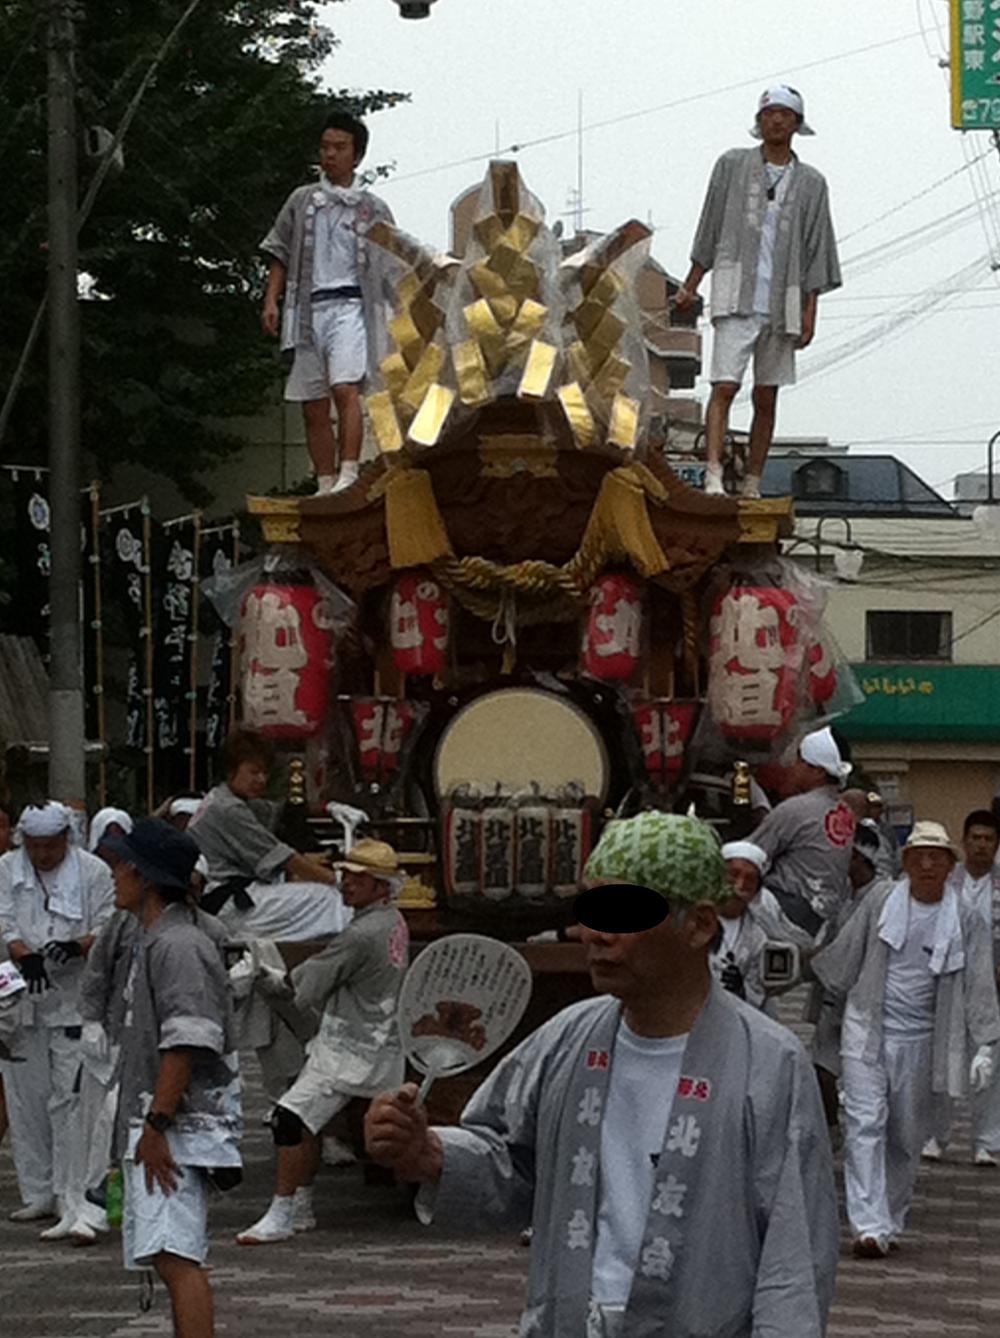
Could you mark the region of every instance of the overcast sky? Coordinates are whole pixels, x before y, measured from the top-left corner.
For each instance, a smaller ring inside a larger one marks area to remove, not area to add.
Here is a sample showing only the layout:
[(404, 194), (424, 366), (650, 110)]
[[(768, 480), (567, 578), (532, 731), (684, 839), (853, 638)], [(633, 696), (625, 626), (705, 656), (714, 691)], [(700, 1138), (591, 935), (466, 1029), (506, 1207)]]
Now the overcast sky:
[[(405, 229), (443, 248), (450, 200), (480, 177), (497, 142), (506, 157), (515, 143), (523, 177), (546, 205), (550, 222), (566, 211), (577, 176), (577, 98), (583, 92), (585, 225), (602, 231), (633, 216), (656, 225), (653, 254), (674, 275), (683, 275), (708, 173), (720, 151), (752, 143), (748, 135), (759, 91), (770, 82), (787, 81), (802, 91), (816, 137), (796, 140), (801, 156), (827, 176), (844, 269), (845, 288), (822, 300), (815, 347), (799, 359), (799, 386), (781, 393), (778, 434), (826, 437), (860, 451), (896, 453), (950, 497), (953, 474), (984, 467), (986, 439), (1000, 427), (1000, 268), (1000, 183), (1000, 158), (985, 132), (963, 135), (950, 128), (947, 81), (937, 62), (947, 51), (948, 0), (646, 0), (437, 0), (427, 21), (403, 21), (393, 0), (349, 0), (324, 6), (323, 16), (342, 42), (325, 72), (330, 86), (408, 91), (413, 101), (371, 118), (371, 161), (395, 162), (395, 178), (378, 187)], [(955, 295), (895, 336), (871, 341), (856, 361), (831, 362), (841, 345), (870, 336), (877, 325), (907, 308), (920, 310), (942, 283)], [(903, 253), (864, 255), (941, 219), (939, 229), (898, 242)], [(745, 427), (749, 410), (737, 408), (733, 424)]]

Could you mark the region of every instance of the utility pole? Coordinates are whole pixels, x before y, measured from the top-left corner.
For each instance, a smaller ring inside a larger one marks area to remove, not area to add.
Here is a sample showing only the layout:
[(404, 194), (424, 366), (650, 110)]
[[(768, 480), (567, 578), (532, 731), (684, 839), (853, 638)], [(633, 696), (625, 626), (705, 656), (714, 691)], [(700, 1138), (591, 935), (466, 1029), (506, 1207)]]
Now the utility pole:
[(80, 0), (48, 0), (48, 231), (49, 235), (48, 308), (49, 360), (50, 646), (49, 739), (48, 795), (64, 801), (85, 800), (85, 735), (81, 645), (80, 442), (80, 324), (78, 294), (77, 212), (78, 204), (75, 44)]

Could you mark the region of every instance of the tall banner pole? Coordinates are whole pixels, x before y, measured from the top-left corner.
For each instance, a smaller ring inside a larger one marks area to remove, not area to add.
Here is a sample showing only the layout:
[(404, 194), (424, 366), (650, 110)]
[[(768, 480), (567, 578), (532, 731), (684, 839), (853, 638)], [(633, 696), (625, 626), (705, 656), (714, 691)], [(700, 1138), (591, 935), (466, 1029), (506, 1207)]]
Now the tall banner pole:
[(93, 594), (94, 676), (92, 688), (95, 700), (98, 740), (100, 747), (98, 766), (98, 790), (100, 807), (105, 807), (107, 803), (107, 736), (104, 682), (103, 594), (102, 585), (102, 567), (100, 549), (100, 532), (101, 518), (99, 485), (96, 481), (91, 483), (90, 489), (92, 549), (90, 559), (92, 566)]
[(146, 812), (152, 813), (154, 806), (155, 782), (154, 767), (154, 657), (153, 632), (152, 544), (152, 524), (148, 498), (142, 497), (143, 530), (143, 583), (144, 625), (142, 631), (145, 643), (144, 666), (145, 735), (144, 746), (146, 761)]
[[(239, 638), (238, 621), (230, 630), (230, 678), (228, 700), (228, 728), (232, 729), (236, 723), (239, 677), (240, 673), (239, 654)], [(238, 520), (234, 520), (232, 525), (233, 539), (232, 561), (234, 569), (240, 565), (240, 525)]]
[(200, 568), (202, 525), (202, 512), (194, 513), (192, 546), (193, 558), (193, 572), (189, 634), (189, 687), (187, 695), (189, 707), (188, 716), (188, 788), (193, 791), (197, 789), (197, 741), (198, 703), (197, 699), (199, 656), (199, 624)]

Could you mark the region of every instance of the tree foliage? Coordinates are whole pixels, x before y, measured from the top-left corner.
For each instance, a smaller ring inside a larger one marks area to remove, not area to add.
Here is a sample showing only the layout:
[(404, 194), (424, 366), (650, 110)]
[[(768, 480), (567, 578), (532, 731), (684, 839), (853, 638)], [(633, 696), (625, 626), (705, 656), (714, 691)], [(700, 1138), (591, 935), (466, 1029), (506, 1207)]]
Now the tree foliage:
[[(83, 301), (83, 444), (101, 476), (108, 478), (119, 461), (136, 461), (173, 479), (195, 504), (208, 503), (194, 476), (241, 444), (225, 420), (255, 412), (272, 393), (278, 366), (276, 349), (259, 331), (258, 312), (264, 272), (257, 246), (287, 192), (312, 174), (322, 119), (334, 104), (363, 114), (391, 106), (404, 95), (383, 91), (325, 90), (320, 83), (319, 67), (337, 50), (336, 38), (318, 22), (317, 5), (309, 0), (203, 0), (159, 69), (125, 141), (123, 173), (107, 180), (80, 237), (80, 268), (90, 279), (89, 300)], [(0, 0), (0, 288), (5, 298), (0, 326), (0, 394), (5, 394), (46, 281), (45, 53), (47, 4), (40, 0)], [(113, 131), (165, 38), (188, 5), (186, 0), (83, 0), (77, 66), (81, 128), (100, 125)], [(44, 463), (47, 434), (45, 340), (40, 340), (2, 449), (6, 460)], [(96, 166), (81, 154), (81, 197)]]

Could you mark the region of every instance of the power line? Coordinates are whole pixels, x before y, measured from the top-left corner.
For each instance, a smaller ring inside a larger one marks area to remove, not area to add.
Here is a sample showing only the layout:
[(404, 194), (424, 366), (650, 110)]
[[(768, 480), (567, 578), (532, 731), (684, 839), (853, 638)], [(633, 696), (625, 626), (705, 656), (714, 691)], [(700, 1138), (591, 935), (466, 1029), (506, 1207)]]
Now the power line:
[(839, 245), (843, 245), (860, 234), (876, 226), (890, 217), (929, 195), (943, 185), (970, 170), (972, 166), (990, 155), (993, 149), (987, 149), (959, 167), (939, 178), (921, 190), (908, 197), (873, 219), (837, 239)]
[(571, 138), (582, 132), (612, 127), (632, 120), (689, 105), (748, 87), (755, 87), (790, 73), (799, 73), (912, 40), (921, 35), (919, 29), (904, 34), (799, 65), (792, 71), (784, 69), (756, 76), (709, 90), (705, 90), (663, 103), (592, 122), (586, 125), (511, 144), (502, 149), (473, 155), (389, 178), (392, 183), (400, 183), (459, 167), (474, 165), (502, 153), (517, 154), (526, 150)]

